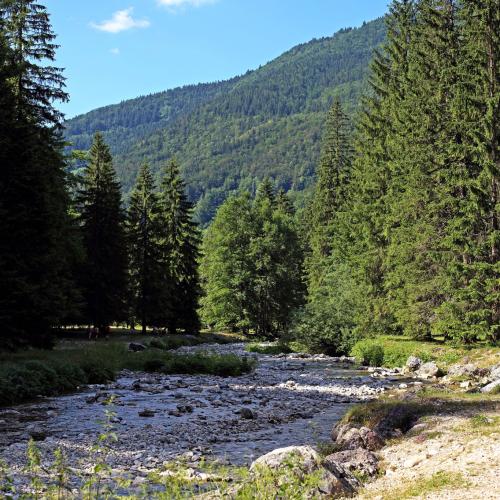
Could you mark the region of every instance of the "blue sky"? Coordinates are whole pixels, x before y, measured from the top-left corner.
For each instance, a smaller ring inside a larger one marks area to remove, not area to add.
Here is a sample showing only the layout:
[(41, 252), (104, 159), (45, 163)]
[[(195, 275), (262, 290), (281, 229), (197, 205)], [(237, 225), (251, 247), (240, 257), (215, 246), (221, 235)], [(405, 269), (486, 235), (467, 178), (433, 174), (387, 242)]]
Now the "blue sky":
[(222, 80), (245, 72), (267, 62), (297, 44), (332, 34), (340, 28), (359, 25), (382, 15), (386, 12), (388, 0), (47, 0), (43, 1), (51, 14), (52, 23), (61, 47), (58, 52), (57, 64), (65, 69), (71, 102), (60, 106), (68, 117), (126, 99), (187, 84)]

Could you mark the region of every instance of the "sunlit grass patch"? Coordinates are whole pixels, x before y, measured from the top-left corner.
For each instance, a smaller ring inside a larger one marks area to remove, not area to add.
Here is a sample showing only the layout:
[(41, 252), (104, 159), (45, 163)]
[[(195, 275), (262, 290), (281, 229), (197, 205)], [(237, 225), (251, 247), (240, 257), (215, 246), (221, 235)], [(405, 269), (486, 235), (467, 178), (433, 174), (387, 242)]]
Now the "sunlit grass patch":
[(453, 490), (466, 488), (468, 483), (462, 474), (453, 472), (443, 471), (439, 471), (428, 477), (420, 478), (409, 484), (403, 485), (397, 488), (376, 493), (385, 500), (405, 500), (417, 497), (425, 497), (442, 490)]

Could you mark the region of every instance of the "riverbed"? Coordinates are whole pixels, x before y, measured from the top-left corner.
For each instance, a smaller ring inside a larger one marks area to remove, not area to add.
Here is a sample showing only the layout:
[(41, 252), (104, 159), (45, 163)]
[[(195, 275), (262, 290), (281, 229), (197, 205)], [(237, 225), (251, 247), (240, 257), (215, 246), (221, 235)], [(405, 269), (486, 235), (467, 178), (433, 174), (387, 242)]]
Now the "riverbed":
[(278, 447), (307, 444), (316, 445), (329, 441), (332, 427), (351, 404), (375, 398), (402, 380), (395, 378), (375, 379), (367, 371), (356, 368), (349, 359), (295, 354), (270, 356), (245, 352), (245, 344), (213, 345), (180, 348), (180, 353), (200, 350), (256, 357), (257, 369), (248, 375), (226, 378), (203, 375), (171, 375), (122, 372), (116, 381), (108, 385), (90, 386), (77, 393), (57, 398), (48, 398), (13, 408), (0, 410), (0, 457), (14, 470), (19, 469), (25, 461), (26, 445), (30, 436), (35, 438), (44, 458), (49, 464), (54, 448), (63, 449), (71, 466), (81, 470), (89, 469), (94, 461), (92, 448), (108, 424), (118, 437), (107, 460), (112, 470), (142, 476), (179, 457), (194, 463), (202, 458), (237, 465), (249, 464), (257, 457)]

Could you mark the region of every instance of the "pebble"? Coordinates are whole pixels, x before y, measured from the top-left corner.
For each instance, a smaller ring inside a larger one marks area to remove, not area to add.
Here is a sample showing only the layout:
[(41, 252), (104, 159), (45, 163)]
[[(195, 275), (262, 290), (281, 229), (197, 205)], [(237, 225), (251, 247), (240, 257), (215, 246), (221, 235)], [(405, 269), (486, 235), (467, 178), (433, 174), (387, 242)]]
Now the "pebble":
[[(20, 442), (19, 429), (10, 431), (11, 421), (26, 429), (26, 424), (20, 423), (26, 414), (37, 412), (44, 415), (44, 429), (51, 437), (39, 443), (43, 459), (48, 466), (53, 460), (53, 449), (63, 447), (70, 465), (81, 469), (87, 467), (97, 438), (103, 431), (98, 421), (105, 421), (103, 403), (112, 393), (116, 398), (109, 423), (114, 426), (119, 440), (113, 443), (109, 459), (115, 470), (130, 470), (145, 475), (162, 463), (174, 460), (193, 450), (198, 450), (188, 458), (195, 461), (207, 456), (237, 464), (250, 463), (253, 458), (279, 447), (328, 439), (332, 425), (345, 413), (346, 405), (374, 399), (389, 387), (397, 387), (401, 380), (393, 370), (388, 372), (394, 380), (369, 377), (366, 371), (354, 369), (351, 358), (335, 358), (322, 355), (291, 354), (285, 356), (255, 355), (259, 362), (254, 373), (227, 378), (205, 375), (176, 376), (160, 374), (135, 373), (125, 369), (115, 382), (106, 386), (91, 386), (79, 393), (0, 411), (0, 420), (7, 421), (6, 430), (0, 428), (0, 458), (15, 467), (25, 465), (26, 441)], [(202, 349), (221, 354), (248, 355), (243, 344), (182, 347), (179, 352), (190, 353)]]

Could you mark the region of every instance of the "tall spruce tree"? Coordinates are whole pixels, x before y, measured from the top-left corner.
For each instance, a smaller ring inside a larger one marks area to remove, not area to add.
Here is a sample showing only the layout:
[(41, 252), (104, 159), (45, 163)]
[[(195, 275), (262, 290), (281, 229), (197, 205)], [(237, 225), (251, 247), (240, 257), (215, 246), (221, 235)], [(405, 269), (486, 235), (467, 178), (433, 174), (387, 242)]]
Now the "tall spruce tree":
[(49, 65), (55, 58), (54, 36), (45, 7), (28, 0), (1, 0), (0, 4), (2, 113), (2, 167), (0, 177), (0, 188), (2, 204), (0, 258), (2, 289), (0, 300), (0, 315), (4, 320), (2, 334), (4, 344), (22, 341), (37, 345), (47, 345), (52, 327), (60, 324), (73, 306), (74, 288), (70, 274), (70, 262), (74, 253), (72, 224), (68, 214), (69, 200), (66, 188), (65, 166), (59, 132), (61, 114), (52, 106), (55, 99), (66, 100), (62, 71)]
[(140, 169), (135, 186), (131, 195), (127, 217), (127, 239), (129, 255), (131, 313), (141, 322), (143, 333), (148, 325), (157, 326), (158, 316), (162, 306), (161, 301), (163, 290), (168, 284), (163, 281), (162, 257), (160, 241), (160, 218), (158, 196), (155, 190), (155, 183), (149, 167), (146, 163)]
[(418, 338), (427, 338), (431, 336), (436, 310), (446, 298), (444, 293), (447, 263), (451, 253), (443, 246), (446, 223), (454, 217), (446, 194), (455, 179), (459, 178), (460, 162), (451, 156), (455, 139), (450, 112), (456, 78), (457, 50), (457, 33), (455, 21), (454, 3), (450, 0), (421, 0), (417, 6), (413, 40), (410, 49), (408, 76), (404, 98), (399, 104), (398, 121), (389, 139), (391, 182), (387, 203), (389, 210), (386, 228), (389, 239), (386, 264), (386, 284), (391, 309), (399, 326), (405, 333)]
[(401, 0), (392, 2), (386, 21), (387, 27), (387, 39), (384, 45), (375, 55), (371, 64), (370, 91), (363, 101), (362, 111), (357, 121), (355, 137), (355, 159), (353, 163), (352, 180), (349, 187), (349, 197), (351, 201), (350, 220), (352, 239), (346, 252), (356, 281), (361, 287), (358, 304), (360, 311), (358, 329), (366, 334), (395, 332), (399, 331), (387, 298), (386, 273), (388, 238), (388, 196), (392, 190), (390, 162), (392, 151), (389, 146), (394, 130), (400, 119), (399, 114), (400, 106), (408, 90), (408, 78), (410, 51), (415, 23), (415, 0)]
[(107, 326), (114, 322), (126, 319), (127, 267), (127, 250), (124, 223), (125, 218), (121, 203), (121, 191), (112, 162), (112, 156), (100, 133), (96, 133), (89, 154), (89, 162), (84, 173), (83, 186), (79, 193), (78, 200), (85, 255), (85, 261), (82, 271), (81, 280), (86, 306), (86, 320), (97, 326)]
[(197, 312), (200, 292), (198, 265), (200, 238), (198, 227), (193, 220), (193, 205), (188, 201), (185, 191), (185, 184), (181, 177), (178, 164), (175, 160), (171, 160), (166, 166), (161, 184), (159, 198), (163, 253), (164, 264), (167, 272), (164, 282), (170, 282), (170, 287), (165, 288), (165, 300), (166, 325), (170, 332), (175, 332), (180, 328), (187, 332), (196, 333), (200, 330), (200, 324)]
[(500, 112), (499, 83), (500, 19), (500, 5), (493, 1), (464, 1), (460, 2), (457, 17), (461, 43), (459, 51), (457, 79), (451, 112), (452, 122), (457, 140), (452, 154), (462, 160), (462, 171), (456, 177), (450, 199), (455, 215), (446, 228), (446, 245), (454, 255), (448, 266), (447, 299), (438, 310), (435, 329), (449, 337), (468, 342), (483, 338), (497, 343), (500, 327), (499, 189), (500, 166), (499, 162), (498, 125)]
[(317, 174), (317, 181), (314, 194), (314, 198), (310, 208), (310, 221), (311, 227), (310, 238), (310, 254), (307, 265), (310, 290), (317, 286), (321, 281), (324, 259), (331, 255), (333, 242), (335, 238), (334, 229), (337, 212), (345, 201), (347, 187), (349, 183), (352, 159), (352, 149), (349, 134), (350, 125), (339, 100), (336, 100), (329, 112), (326, 122), (321, 156)]

